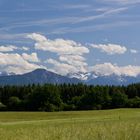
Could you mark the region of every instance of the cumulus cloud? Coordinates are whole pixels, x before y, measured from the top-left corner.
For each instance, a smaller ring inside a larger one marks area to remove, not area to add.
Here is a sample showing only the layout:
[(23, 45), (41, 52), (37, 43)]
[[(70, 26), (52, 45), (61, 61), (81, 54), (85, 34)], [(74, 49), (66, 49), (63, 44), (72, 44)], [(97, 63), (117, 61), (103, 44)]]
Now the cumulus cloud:
[[(35, 41), (34, 48), (37, 50), (39, 50), (51, 52), (56, 54), (58, 58), (57, 60), (51, 59), (46, 60), (46, 63), (53, 65), (47, 70), (50, 70), (57, 73), (62, 75), (66, 75), (70, 73), (76, 73), (80, 72), (82, 73), (93, 72), (97, 74), (98, 75), (109, 75), (113, 74), (120, 75), (133, 76), (137, 76), (140, 72), (140, 66), (134, 66), (130, 65), (126, 66), (121, 66), (121, 67), (117, 65), (109, 63), (99, 64), (96, 65), (91, 67), (87, 64), (86, 59), (83, 55), (89, 53), (89, 49), (88, 49), (87, 45), (83, 45), (72, 40), (58, 39), (51, 40), (42, 35), (34, 33), (32, 34), (28, 34), (26, 37)], [(16, 53), (10, 53), (16, 50), (21, 50), (26, 51), (30, 49), (27, 47), (20, 47), (9, 45), (7, 46), (0, 46), (0, 68), (1, 70), (5, 70), (9, 72), (13, 72), (21, 74), (22, 73), (28, 72), (38, 68), (47, 68), (43, 66), (42, 67), (43, 62), (40, 61), (36, 52), (32, 52), (31, 54), (24, 53), (20, 54)], [(128, 49), (124, 46), (119, 45), (115, 44), (89, 44), (89, 46), (95, 49), (99, 49), (101, 52), (105, 52), (109, 55), (120, 54), (124, 54), (127, 50)], [(138, 51), (131, 48), (130, 52), (133, 53), (138, 53)], [(98, 62), (99, 63), (100, 60), (97, 60)], [(11, 52), (9, 53), (6, 52)]]
[(49, 59), (45, 62), (51, 64), (54, 66), (52, 71), (54, 71), (56, 73), (63, 75), (67, 75), (69, 73), (74, 73), (78, 72), (77, 68), (71, 65), (64, 63), (62, 63), (56, 60), (52, 59)]
[(11, 52), (19, 48), (16, 48), (18, 47), (11, 45), (7, 45), (9, 46), (0, 46), (0, 52)]
[(44, 62), (54, 65), (53, 66), (52, 68), (54, 72), (62, 75), (66, 75), (71, 73), (75, 74), (73, 73), (83, 72), (83, 73), (87, 72), (88, 66), (88, 65), (84, 60), (86, 59), (80, 56), (76, 56), (66, 55), (64, 56), (60, 56), (59, 59), (60, 61), (52, 59), (49, 59)]
[(30, 49), (27, 47), (22, 47), (21, 50), (28, 51)]
[(22, 56), (24, 59), (30, 62), (40, 62), (39, 57), (38, 59), (37, 53), (30, 53), (32, 54), (23, 53)]
[(0, 46), (0, 52), (12, 52), (16, 50), (21, 50), (28, 51), (30, 49), (26, 47), (18, 47), (13, 45), (9, 45), (5, 46), (1, 45), (3, 46)]
[(91, 47), (94, 48), (101, 50), (101, 51), (106, 53), (110, 55), (119, 54), (124, 54), (127, 50), (128, 49), (124, 46), (119, 45), (115, 44), (106, 44), (108, 45), (104, 44), (97, 44), (99, 45), (94, 44), (90, 44)]
[(120, 66), (120, 67), (117, 65), (109, 63), (105, 63), (103, 64), (98, 64), (92, 67), (90, 67), (90, 71), (91, 71), (98, 75), (107, 76), (114, 74), (120, 76), (122, 75), (135, 77), (140, 74), (140, 66), (134, 66), (130, 65), (126, 66)]
[(138, 51), (134, 49), (131, 49), (130, 52), (134, 54), (138, 53)]
[(36, 41), (39, 42), (43, 42), (47, 41), (46, 37), (42, 35), (35, 33), (31, 33), (33, 34), (28, 34), (26, 37)]
[(35, 45), (35, 49), (41, 50), (43, 51), (47, 51), (59, 54), (59, 55), (66, 54), (81, 55), (86, 53), (90, 53), (89, 52), (88, 48), (82, 45), (81, 44), (71, 40), (58, 39), (52, 40), (48, 39), (44, 36), (39, 34), (34, 33), (32, 34), (27, 35), (27, 38), (34, 39), (32, 40), (36, 41)]
[(87, 63), (85, 62), (85, 58), (81, 56), (77, 55), (63, 55), (59, 57), (60, 62), (61, 61), (69, 63), (68, 64), (76, 66), (76, 67), (81, 66), (82, 67), (83, 66), (87, 66)]
[[(53, 65), (53, 69), (58, 73), (64, 75), (70, 73), (81, 71), (86, 71), (87, 63), (85, 62), (86, 60), (83, 56), (84, 54), (89, 53), (89, 49), (81, 44), (76, 42), (72, 40), (68, 40), (60, 39), (51, 40), (42, 35), (35, 33), (31, 34), (26, 35), (26, 38), (29, 38), (35, 41), (34, 48), (39, 50), (51, 52), (57, 54), (58, 56), (59, 61), (57, 60), (49, 59), (48, 62), (49, 63)], [(37, 55), (38, 54), (34, 52), (30, 54), (24, 53), (21, 54), (21, 55), (17, 53), (6, 53), (7, 52), (12, 52), (16, 50), (20, 50), (27, 51), (30, 49), (27, 47), (19, 47), (10, 45), (8, 46), (2, 46), (0, 47), (0, 51), (5, 52), (5, 53), (0, 53), (0, 66), (1, 70), (3, 69), (7, 71), (18, 73), (22, 73), (30, 71), (37, 68), (41, 67), (43, 67), (33, 63), (39, 62), (37, 63), (41, 64), (44, 63), (40, 61)]]
[(23, 73), (28, 72), (41, 67), (41, 66), (31, 63), (30, 63), (27, 61), (20, 55), (16, 53), (8, 54), (10, 53), (0, 53), (0, 66), (1, 70), (2, 70), (10, 72), (14, 72), (19, 74)]
[(60, 39), (51, 40), (42, 35), (34, 33), (32, 34), (27, 35), (27, 38), (29, 38), (35, 41), (35, 45), (34, 47), (39, 50), (46, 51), (50, 52), (55, 53), (59, 56), (59, 62), (58, 60), (50, 59), (47, 60), (47, 63), (49, 63), (53, 65), (53, 69), (56, 70), (54, 71), (63, 75), (65, 75), (69, 73), (73, 73), (81, 71), (86, 71), (87, 63), (85, 62), (86, 60), (83, 56), (84, 54), (89, 53), (89, 49), (85, 46), (72, 40), (68, 40)]

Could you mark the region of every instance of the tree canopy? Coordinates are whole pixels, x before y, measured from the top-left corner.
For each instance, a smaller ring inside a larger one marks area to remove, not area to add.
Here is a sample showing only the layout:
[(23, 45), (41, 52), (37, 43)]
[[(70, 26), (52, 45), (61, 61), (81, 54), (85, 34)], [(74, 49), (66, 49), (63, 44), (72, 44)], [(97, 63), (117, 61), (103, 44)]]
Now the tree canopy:
[(139, 108), (140, 106), (140, 84), (134, 84), (127, 86), (97, 86), (78, 84), (70, 84), (56, 85), (50, 84), (40, 85), (36, 85), (32, 84), (34, 85), (22, 86), (4, 86), (0, 87), (0, 110), (3, 111), (5, 110), (10, 111), (63, 111), (68, 110), (66, 111), (75, 110), (89, 110), (102, 109), (123, 108)]

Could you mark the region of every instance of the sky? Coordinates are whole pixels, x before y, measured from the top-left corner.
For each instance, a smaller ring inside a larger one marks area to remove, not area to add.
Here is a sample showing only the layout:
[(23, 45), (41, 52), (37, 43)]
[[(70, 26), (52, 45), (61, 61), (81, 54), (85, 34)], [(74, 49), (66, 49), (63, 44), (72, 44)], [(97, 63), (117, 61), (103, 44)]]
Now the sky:
[(114, 74), (132, 76), (134, 77), (140, 74), (140, 22), (140, 0), (74, 0), (70, 1), (62, 0), (13, 0), (12, 1), (6, 0), (0, 0), (0, 71), (14, 72), (15, 73), (20, 74), (28, 72), (38, 68), (43, 68), (57, 73), (62, 75), (66, 75), (70, 73), (84, 73), (93, 72), (100, 75), (109, 75)]

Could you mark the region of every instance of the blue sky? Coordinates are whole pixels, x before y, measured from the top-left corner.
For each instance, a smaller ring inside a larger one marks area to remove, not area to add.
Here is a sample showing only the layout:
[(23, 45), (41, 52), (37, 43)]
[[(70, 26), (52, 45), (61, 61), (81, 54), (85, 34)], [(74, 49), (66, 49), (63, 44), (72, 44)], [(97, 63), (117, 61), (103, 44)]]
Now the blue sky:
[(60, 0), (12, 0), (13, 1), (5, 0), (0, 0), (0, 67), (1, 71), (6, 71), (18, 73), (24, 73), (39, 68), (45, 68), (63, 75), (70, 73), (83, 72), (94, 72), (97, 74), (107, 75), (115, 73), (119, 75), (123, 74), (133, 76), (140, 74), (140, 38), (140, 0), (86, 0), (76, 0), (72, 1)]

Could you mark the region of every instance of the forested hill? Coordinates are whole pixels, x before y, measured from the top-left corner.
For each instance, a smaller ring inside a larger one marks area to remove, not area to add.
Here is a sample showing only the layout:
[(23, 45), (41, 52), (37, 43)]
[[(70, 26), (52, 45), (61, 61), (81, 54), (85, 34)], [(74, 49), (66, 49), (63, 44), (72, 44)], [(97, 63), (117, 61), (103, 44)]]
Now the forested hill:
[(68, 84), (58, 85), (50, 84), (46, 84), (44, 85), (39, 85), (17, 86), (8, 86), (0, 87), (0, 110), (2, 111), (6, 110), (17, 111), (49, 111), (82, 110), (87, 110), (102, 109), (123, 108), (140, 108), (140, 84), (134, 84), (124, 87), (126, 86), (91, 86), (80, 84), (74, 85), (73, 83), (72, 85)]

